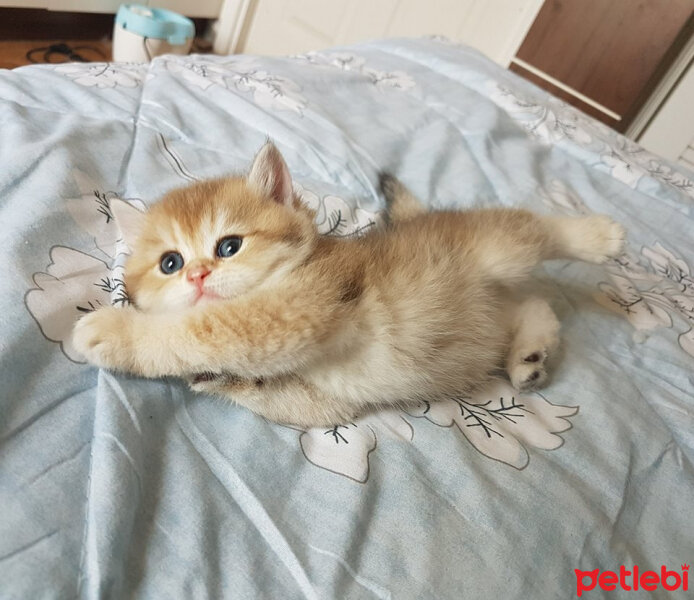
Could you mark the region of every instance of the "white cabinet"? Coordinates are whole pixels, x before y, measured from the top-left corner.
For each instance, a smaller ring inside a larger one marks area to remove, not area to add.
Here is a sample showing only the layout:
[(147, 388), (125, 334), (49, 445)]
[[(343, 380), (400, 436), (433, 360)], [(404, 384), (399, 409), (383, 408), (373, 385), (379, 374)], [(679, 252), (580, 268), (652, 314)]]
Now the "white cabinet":
[(225, 0), (217, 30), (216, 51), (221, 53), (282, 54), (297, 53), (378, 38), (440, 34), (478, 48), (498, 63), (507, 66), (542, 5), (542, 0), (252, 0)]
[(47, 0), (4, 0), (0, 2), (0, 7), (15, 8), (47, 8)]
[[(120, 5), (130, 0), (0, 0), (0, 6), (5, 7), (38, 8), (56, 11), (79, 12), (115, 13)], [(175, 11), (190, 17), (216, 18), (224, 0), (133, 0), (137, 3), (157, 8), (163, 8)]]
[(86, 12), (115, 13), (122, 2), (118, 0), (46, 0), (47, 9), (55, 11), (82, 12)]

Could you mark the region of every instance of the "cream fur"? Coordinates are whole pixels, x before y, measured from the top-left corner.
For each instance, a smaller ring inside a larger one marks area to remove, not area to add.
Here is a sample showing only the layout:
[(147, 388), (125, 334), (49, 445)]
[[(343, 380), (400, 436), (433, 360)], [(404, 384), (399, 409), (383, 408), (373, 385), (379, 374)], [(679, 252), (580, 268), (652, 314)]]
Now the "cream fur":
[[(537, 216), (523, 210), (497, 209), (477, 211), (424, 213), (414, 197), (394, 179), (385, 177), (382, 184), (390, 205), (391, 221), (384, 229), (353, 240), (320, 237), (313, 223), (313, 214), (293, 195), (289, 173), (277, 149), (269, 144), (259, 153), (248, 177), (204, 182), (171, 193), (144, 215), (126, 270), (126, 285), (137, 307), (100, 309), (78, 321), (74, 334), (75, 346), (94, 364), (147, 377), (176, 376), (187, 378), (193, 389), (225, 396), (272, 420), (306, 427), (342, 423), (371, 408), (471, 393), (504, 364), (515, 387), (526, 388), (541, 384), (545, 378), (544, 359), (558, 344), (559, 323), (545, 300), (521, 298), (514, 289), (542, 259), (567, 258), (600, 263), (621, 252), (625, 231), (604, 215), (579, 218)], [(202, 265), (212, 270), (204, 285), (216, 297), (195, 302), (195, 290), (185, 276), (187, 269)], [(240, 251), (228, 259), (214, 256), (216, 241), (227, 234), (244, 238)], [(179, 250), (186, 263), (180, 272), (165, 276), (158, 268), (162, 253)]]

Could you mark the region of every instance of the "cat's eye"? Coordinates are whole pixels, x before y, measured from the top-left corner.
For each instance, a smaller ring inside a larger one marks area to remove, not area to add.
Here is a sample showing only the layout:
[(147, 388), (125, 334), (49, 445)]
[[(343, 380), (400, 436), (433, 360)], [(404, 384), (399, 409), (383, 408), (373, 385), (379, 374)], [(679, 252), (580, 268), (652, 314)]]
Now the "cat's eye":
[(232, 256), (238, 252), (242, 244), (242, 238), (237, 236), (229, 236), (220, 240), (217, 246), (216, 253), (219, 258), (226, 258)]
[(173, 251), (163, 254), (160, 260), (160, 269), (165, 274), (172, 274), (180, 270), (184, 264), (183, 258), (180, 253)]

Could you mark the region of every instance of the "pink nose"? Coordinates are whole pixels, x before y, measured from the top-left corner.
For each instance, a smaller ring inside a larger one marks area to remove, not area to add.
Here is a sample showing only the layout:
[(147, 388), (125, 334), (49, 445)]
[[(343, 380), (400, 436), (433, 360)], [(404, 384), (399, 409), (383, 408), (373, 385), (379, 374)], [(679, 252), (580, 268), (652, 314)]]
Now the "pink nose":
[(204, 280), (211, 272), (208, 268), (204, 267), (196, 267), (187, 271), (187, 280), (192, 283), (196, 284), (197, 286), (201, 286)]

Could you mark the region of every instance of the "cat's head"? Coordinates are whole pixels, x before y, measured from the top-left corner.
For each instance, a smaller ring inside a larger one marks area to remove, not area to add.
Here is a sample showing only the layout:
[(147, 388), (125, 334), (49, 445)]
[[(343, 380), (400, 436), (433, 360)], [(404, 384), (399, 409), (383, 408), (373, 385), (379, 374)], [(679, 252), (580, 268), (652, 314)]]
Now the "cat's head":
[(318, 235), (314, 222), (314, 213), (304, 205), (294, 192), (289, 171), (280, 153), (273, 144), (267, 143), (256, 156), (248, 176), (205, 181), (170, 192), (143, 214), (131, 208), (117, 212), (115, 216), (131, 253), (125, 269), (126, 288), (137, 306), (147, 312), (176, 311), (204, 302), (234, 298), (281, 280), (282, 276), (304, 260), (314, 246)]

